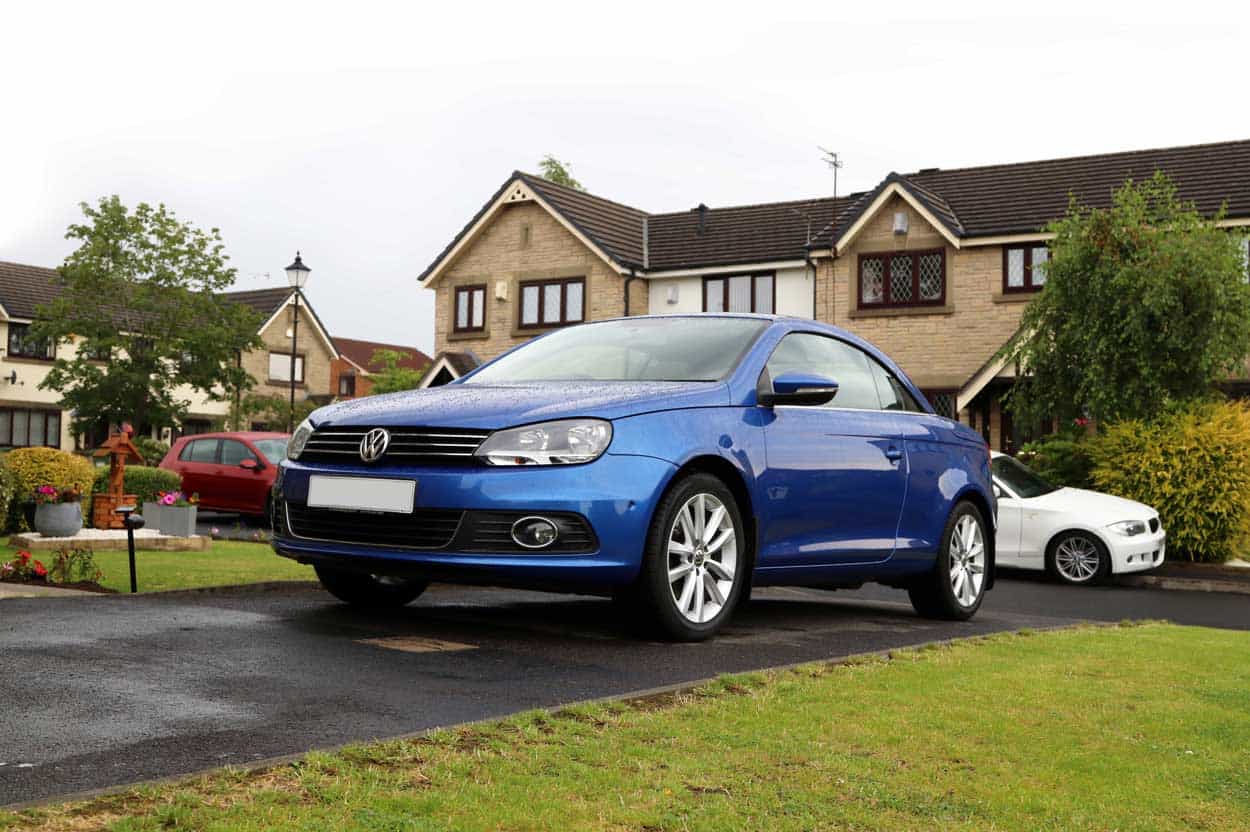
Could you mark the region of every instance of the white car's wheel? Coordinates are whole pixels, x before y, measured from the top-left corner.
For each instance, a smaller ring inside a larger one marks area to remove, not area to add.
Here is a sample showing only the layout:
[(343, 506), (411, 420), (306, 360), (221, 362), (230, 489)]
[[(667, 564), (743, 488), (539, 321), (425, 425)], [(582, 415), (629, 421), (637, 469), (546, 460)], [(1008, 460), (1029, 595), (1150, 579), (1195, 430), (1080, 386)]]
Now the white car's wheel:
[(1077, 585), (1085, 585), (1097, 582), (1110, 572), (1110, 559), (1105, 547), (1098, 539), (1089, 533), (1078, 531), (1063, 532), (1052, 541), (1047, 554), (1047, 569), (1053, 576), (1066, 583)]

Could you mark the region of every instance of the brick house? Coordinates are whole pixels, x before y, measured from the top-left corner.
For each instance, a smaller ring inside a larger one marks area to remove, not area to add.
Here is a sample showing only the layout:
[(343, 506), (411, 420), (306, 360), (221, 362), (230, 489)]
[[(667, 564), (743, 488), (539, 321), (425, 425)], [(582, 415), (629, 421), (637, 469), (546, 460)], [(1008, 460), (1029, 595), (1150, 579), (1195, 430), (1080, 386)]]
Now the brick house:
[(396, 363), (398, 367), (425, 372), (432, 365), (433, 359), (414, 347), (338, 337), (334, 339), (340, 355), (331, 364), (330, 388), (337, 399), (348, 399), (370, 395), (372, 388), (372, 374), (385, 368), (382, 363), (373, 361), (374, 354), (379, 350), (389, 350), (400, 353), (404, 356)]
[(946, 170), (931, 168), (907, 174), (890, 173), (873, 190), (841, 197), (653, 214), (516, 171), (419, 277), (436, 294), (435, 341), (438, 353), (471, 353), (484, 361), (533, 335), (578, 322), (633, 314), (748, 311), (817, 318), (851, 330), (882, 347), (908, 372), (940, 412), (975, 426), (996, 449), (1012, 450), (1023, 436), (999, 403), (1015, 372), (994, 356), (1017, 329), (1024, 304), (1044, 286), (1048, 236), (1042, 229), (1065, 212), (1071, 194), (1086, 206), (1105, 207), (1126, 179), (1143, 180), (1161, 169), (1177, 183), (1181, 195), (1210, 217), (1225, 205), (1224, 227), (1250, 227), (1250, 140), (1225, 143)]
[[(70, 428), (71, 414), (60, 409), (57, 391), (39, 389), (55, 357), (71, 357), (78, 346), (70, 342), (52, 346), (27, 336), (38, 306), (48, 303), (59, 294), (58, 273), (53, 269), (0, 261), (0, 448), (30, 445), (40, 445), (70, 449), (94, 447), (99, 436), (76, 437)], [(286, 287), (226, 293), (226, 298), (248, 305), (261, 316), (260, 337), (265, 346), (242, 353), (238, 358), (257, 383), (252, 393), (289, 396), (291, 337), (294, 291)], [(338, 356), (337, 348), (304, 296), (300, 303), (298, 349), (296, 365), (297, 398), (331, 402), (331, 364)], [(180, 426), (155, 426), (153, 433), (166, 439), (179, 434), (204, 432), (223, 422), (231, 409), (228, 401), (212, 401), (188, 388), (179, 397), (191, 401), (188, 416)]]

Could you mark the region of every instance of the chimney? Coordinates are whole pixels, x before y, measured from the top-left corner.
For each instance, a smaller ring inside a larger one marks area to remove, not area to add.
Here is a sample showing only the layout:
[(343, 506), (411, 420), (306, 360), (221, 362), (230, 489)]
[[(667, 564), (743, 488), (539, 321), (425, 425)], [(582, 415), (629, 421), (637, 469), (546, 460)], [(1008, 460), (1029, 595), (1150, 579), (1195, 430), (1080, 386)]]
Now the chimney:
[(698, 212), (698, 233), (703, 234), (707, 226), (708, 208), (705, 204), (700, 203), (695, 210)]

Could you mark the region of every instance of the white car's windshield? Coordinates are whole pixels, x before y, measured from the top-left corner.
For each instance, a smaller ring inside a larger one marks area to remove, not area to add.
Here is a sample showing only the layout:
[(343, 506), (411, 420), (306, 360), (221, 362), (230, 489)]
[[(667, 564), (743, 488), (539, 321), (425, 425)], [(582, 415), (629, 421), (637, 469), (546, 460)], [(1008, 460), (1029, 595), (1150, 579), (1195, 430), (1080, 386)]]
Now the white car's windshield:
[(1031, 470), (1013, 458), (1006, 456), (994, 457), (992, 464), (992, 474), (1016, 495), (1021, 498), (1028, 498), (1040, 496), (1055, 491), (1056, 487), (1047, 482)]
[(758, 318), (686, 317), (617, 320), (578, 326), (538, 339), (503, 357), (466, 380), (465, 384), (481, 384), (538, 381), (717, 381), (727, 376), (769, 322)]

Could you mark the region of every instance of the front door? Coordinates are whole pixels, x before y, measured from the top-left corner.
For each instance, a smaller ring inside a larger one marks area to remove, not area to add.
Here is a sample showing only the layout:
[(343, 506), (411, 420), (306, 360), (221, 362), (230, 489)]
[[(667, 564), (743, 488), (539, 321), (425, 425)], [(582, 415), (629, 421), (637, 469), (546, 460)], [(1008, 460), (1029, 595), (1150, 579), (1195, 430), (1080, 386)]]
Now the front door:
[(856, 347), (834, 338), (810, 333), (792, 333), (783, 339), (770, 358), (766, 371), (770, 379), (789, 373), (817, 374), (838, 382), (839, 392), (828, 405), (819, 407), (776, 406), (764, 422), (767, 468), (760, 485), (765, 505), (761, 507), (760, 558), (761, 566), (813, 566), (878, 562), (890, 558), (895, 548), (898, 523), (906, 491), (907, 463), (895, 416), (882, 410), (867, 356)]

